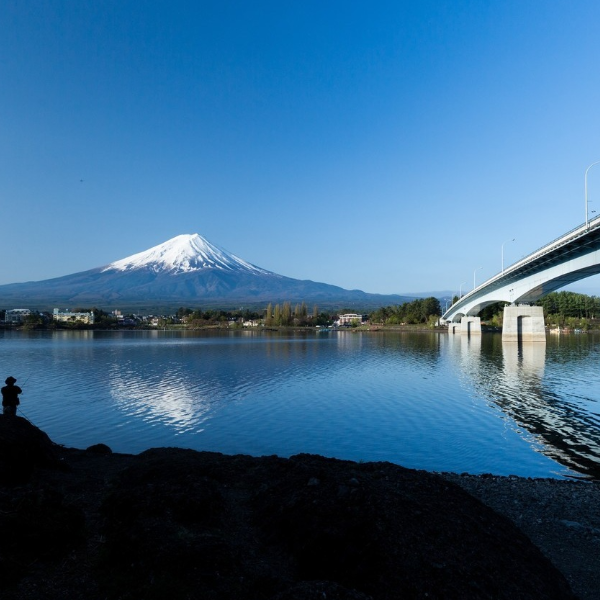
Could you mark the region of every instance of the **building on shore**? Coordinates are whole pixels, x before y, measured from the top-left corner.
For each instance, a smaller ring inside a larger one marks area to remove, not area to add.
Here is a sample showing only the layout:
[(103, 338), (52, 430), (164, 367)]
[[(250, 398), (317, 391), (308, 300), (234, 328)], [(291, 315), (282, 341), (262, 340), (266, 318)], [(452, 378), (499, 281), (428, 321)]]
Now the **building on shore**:
[(337, 322), (336, 320), (336, 325), (341, 326), (347, 326), (352, 325), (353, 322), (359, 325), (363, 323), (363, 315), (352, 313), (346, 313), (348, 314), (339, 315)]
[(4, 322), (7, 324), (20, 324), (24, 322), (26, 318), (32, 314), (32, 310), (25, 308), (18, 308), (14, 309), (6, 309), (5, 314)]
[(71, 312), (68, 310), (61, 312), (59, 308), (54, 308), (53, 313), (53, 320), (61, 322), (80, 322), (88, 324), (94, 324), (94, 314), (92, 311), (88, 312)]

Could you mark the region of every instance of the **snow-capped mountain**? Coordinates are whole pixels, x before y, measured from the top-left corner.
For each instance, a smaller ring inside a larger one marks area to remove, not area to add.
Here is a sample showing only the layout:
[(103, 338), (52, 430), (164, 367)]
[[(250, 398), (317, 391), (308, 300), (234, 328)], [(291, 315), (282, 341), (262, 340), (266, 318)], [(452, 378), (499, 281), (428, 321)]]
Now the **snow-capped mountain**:
[(197, 233), (180, 235), (150, 249), (112, 263), (103, 268), (103, 272), (114, 270), (119, 271), (131, 271), (139, 269), (148, 269), (158, 273), (168, 273), (172, 274), (189, 273), (206, 269), (214, 269), (228, 271), (242, 271), (256, 274), (273, 275), (269, 272), (253, 265), (211, 243)]
[(0, 308), (24, 307), (50, 309), (54, 307), (90, 307), (109, 308), (160, 307), (169, 308), (182, 306), (197, 307), (217, 306), (226, 307), (285, 301), (315, 303), (322, 307), (334, 305), (358, 309), (395, 304), (412, 299), (405, 296), (368, 294), (359, 290), (348, 290), (328, 284), (289, 278), (258, 267), (218, 247), (197, 234), (179, 236), (147, 250), (98, 268), (44, 281), (0, 285)]

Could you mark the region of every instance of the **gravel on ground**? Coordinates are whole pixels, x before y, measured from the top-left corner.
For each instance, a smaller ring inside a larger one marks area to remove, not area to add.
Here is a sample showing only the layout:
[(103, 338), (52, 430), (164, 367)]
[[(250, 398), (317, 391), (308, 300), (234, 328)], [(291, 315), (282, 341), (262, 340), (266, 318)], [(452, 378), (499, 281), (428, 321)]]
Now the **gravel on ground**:
[(522, 478), (514, 476), (504, 477), (488, 475), (477, 475), (442, 473), (442, 477), (455, 483), (497, 512), (507, 517), (517, 525), (567, 579), (573, 590), (581, 600), (598, 600), (600, 596), (600, 482), (572, 480)]

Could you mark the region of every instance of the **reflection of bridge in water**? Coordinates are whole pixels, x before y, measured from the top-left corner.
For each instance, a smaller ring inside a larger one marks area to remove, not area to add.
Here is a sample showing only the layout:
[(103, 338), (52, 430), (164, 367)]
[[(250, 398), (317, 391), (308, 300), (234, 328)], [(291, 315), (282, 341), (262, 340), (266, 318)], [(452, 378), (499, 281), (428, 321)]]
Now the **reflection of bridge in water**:
[[(450, 346), (458, 346), (453, 354), (460, 363), (461, 369), (473, 382), (478, 393), (500, 409), (520, 427), (527, 431), (539, 444), (542, 453), (573, 471), (580, 473), (587, 478), (600, 479), (600, 416), (588, 413), (576, 404), (558, 396), (544, 386), (546, 363), (546, 345), (537, 343), (503, 343), (499, 335), (485, 336), (449, 336)], [(502, 361), (487, 358), (492, 354), (502, 354)], [(482, 344), (486, 351), (482, 354)]]
[(488, 305), (499, 302), (507, 302), (512, 305), (506, 307), (504, 317), (503, 336), (505, 340), (546, 341), (542, 307), (528, 306), (547, 294), (581, 279), (600, 273), (600, 216), (567, 233), (512, 265), (462, 297), (447, 310), (441, 319), (448, 324), (450, 333), (456, 332), (458, 322), (462, 333), (481, 333), (479, 312)]

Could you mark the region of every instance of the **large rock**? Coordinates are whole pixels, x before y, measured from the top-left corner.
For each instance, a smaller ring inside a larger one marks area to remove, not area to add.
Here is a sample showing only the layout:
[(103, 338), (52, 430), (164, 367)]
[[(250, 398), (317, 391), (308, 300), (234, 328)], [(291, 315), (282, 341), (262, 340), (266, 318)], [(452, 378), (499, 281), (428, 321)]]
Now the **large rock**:
[[(0, 449), (12, 453), (11, 463), (28, 456), (29, 481), (0, 485), (0, 597), (4, 600), (117, 600), (197, 600), (394, 600), (418, 598), (441, 599), (573, 599), (567, 581), (515, 526), (452, 483), (431, 474), (386, 463), (356, 463), (302, 454), (291, 458), (234, 456), (180, 449), (154, 449), (135, 456), (55, 447), (47, 436), (23, 420), (0, 421)], [(57, 455), (61, 469), (43, 467), (55, 465)]]
[(387, 463), (355, 463), (302, 454), (285, 460), (275, 457), (256, 458), (164, 449), (145, 452), (119, 477), (104, 504), (106, 551), (100, 575), (108, 597), (117, 596), (119, 589), (127, 588), (130, 599), (157, 597), (170, 592), (171, 597), (224, 599), (234, 598), (306, 600), (327, 597), (342, 599), (470, 598), (551, 599), (564, 600), (573, 596), (564, 578), (516, 527), (453, 484), (431, 474), (406, 469)]
[(8, 416), (0, 414), (0, 483), (15, 483), (28, 481), (36, 467), (53, 465), (57, 463), (57, 456), (54, 444), (47, 435), (24, 418), (17, 416)]

